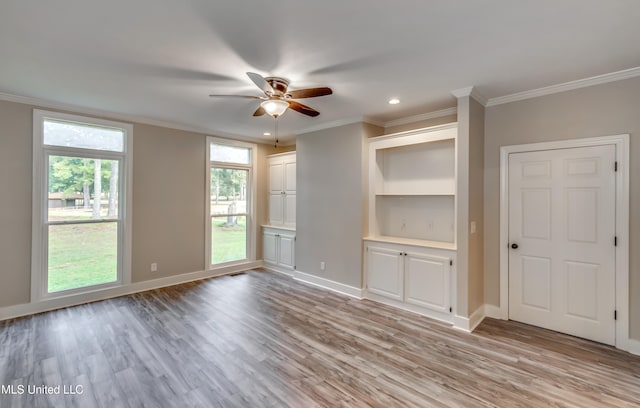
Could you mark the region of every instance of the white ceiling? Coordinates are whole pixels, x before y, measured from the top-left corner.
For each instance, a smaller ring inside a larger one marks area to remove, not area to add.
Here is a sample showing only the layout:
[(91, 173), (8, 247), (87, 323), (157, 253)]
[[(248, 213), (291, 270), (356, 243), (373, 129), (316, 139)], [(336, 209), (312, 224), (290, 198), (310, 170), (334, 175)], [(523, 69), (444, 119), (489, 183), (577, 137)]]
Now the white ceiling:
[[(208, 98), (209, 93), (260, 95), (260, 91), (244, 73), (248, 71), (290, 78), (290, 89), (330, 85), (334, 95), (300, 101), (322, 112), (314, 119), (289, 110), (279, 122), (281, 139), (310, 129), (365, 118), (381, 122), (455, 106), (455, 100), (449, 91), (473, 85), (484, 97), (491, 98), (640, 66), (640, 1), (636, 0), (334, 0), (314, 1), (288, 0), (114, 0), (104, 1), (82, 0), (1, 0), (0, 5), (0, 92), (37, 98), (180, 125), (220, 135), (261, 138), (264, 131), (273, 131), (273, 118), (252, 116), (258, 101)], [(395, 107), (386, 103), (392, 96), (402, 100)]]

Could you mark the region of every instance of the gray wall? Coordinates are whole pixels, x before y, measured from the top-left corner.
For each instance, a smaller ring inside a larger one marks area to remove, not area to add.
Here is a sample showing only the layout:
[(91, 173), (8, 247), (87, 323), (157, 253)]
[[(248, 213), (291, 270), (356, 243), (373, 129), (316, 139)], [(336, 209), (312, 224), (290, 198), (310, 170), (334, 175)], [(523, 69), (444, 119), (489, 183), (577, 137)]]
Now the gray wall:
[(484, 231), (485, 303), (499, 305), (499, 151), (501, 146), (548, 141), (572, 139), (630, 133), (630, 138), (630, 287), (630, 337), (640, 340), (640, 250), (640, 217), (637, 210), (640, 206), (640, 140), (640, 78), (625, 80), (487, 108), (485, 122), (485, 150)]
[[(136, 282), (188, 272), (204, 270), (204, 247), (205, 229), (204, 225), (205, 197), (205, 158), (206, 138), (201, 135), (184, 133), (169, 129), (146, 125), (134, 125), (133, 190), (133, 212), (132, 281)], [(153, 261), (158, 263), (158, 271), (154, 273), (150, 272), (150, 265)]]
[(30, 296), (31, 219), (32, 173), (32, 109), (24, 105), (0, 101), (0, 194), (1, 198), (0, 203), (0, 307), (29, 302)]
[(468, 238), (468, 313), (471, 314), (484, 304), (484, 240), (483, 236), (484, 202), (484, 146), (485, 108), (471, 97), (469, 107), (469, 198), (469, 222), (476, 222), (476, 232), (472, 234), (467, 224), (469, 233)]
[[(364, 218), (363, 193), (366, 189), (365, 144), (367, 138), (374, 127), (357, 123), (300, 135), (297, 138), (297, 177), (296, 270), (358, 288), (362, 288), (362, 239), (365, 227)], [(320, 261), (326, 262), (326, 271), (320, 271)]]
[[(133, 198), (132, 282), (136, 282), (204, 270), (205, 157), (206, 135), (142, 124), (134, 123)], [(34, 106), (4, 101), (0, 101), (0, 191), (3, 198), (0, 202), (0, 307), (30, 302), (32, 153), (32, 114)], [(267, 206), (266, 176), (264, 170), (258, 175), (258, 225), (266, 222)], [(257, 169), (266, 169), (265, 155), (292, 148), (275, 149), (271, 146), (259, 145)], [(158, 262), (158, 272), (151, 274), (150, 262)], [(261, 235), (258, 234), (258, 259), (261, 259)]]

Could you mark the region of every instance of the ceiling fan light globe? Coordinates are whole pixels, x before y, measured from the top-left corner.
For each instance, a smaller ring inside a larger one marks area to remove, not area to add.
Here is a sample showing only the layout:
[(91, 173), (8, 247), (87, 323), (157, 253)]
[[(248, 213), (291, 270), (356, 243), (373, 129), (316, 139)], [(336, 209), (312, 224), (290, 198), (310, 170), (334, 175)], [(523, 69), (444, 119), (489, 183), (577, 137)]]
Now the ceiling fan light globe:
[(266, 113), (275, 118), (279, 117), (286, 111), (290, 104), (286, 101), (277, 99), (272, 100), (268, 100), (261, 103), (261, 107), (266, 111)]

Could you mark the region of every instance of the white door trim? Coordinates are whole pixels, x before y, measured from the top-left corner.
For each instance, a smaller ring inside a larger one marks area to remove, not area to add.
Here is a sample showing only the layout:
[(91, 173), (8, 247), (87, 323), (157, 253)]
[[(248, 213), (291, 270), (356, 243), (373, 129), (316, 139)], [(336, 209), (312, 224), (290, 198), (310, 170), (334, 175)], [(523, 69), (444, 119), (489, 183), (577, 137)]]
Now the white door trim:
[(616, 229), (617, 243), (615, 259), (616, 265), (616, 305), (617, 315), (615, 344), (617, 348), (629, 351), (631, 344), (629, 337), (629, 134), (618, 135), (518, 145), (500, 147), (500, 154), (500, 303), (500, 316), (503, 320), (508, 318), (508, 252), (509, 221), (508, 160), (510, 154), (517, 153), (605, 145), (615, 145), (618, 168), (616, 175)]

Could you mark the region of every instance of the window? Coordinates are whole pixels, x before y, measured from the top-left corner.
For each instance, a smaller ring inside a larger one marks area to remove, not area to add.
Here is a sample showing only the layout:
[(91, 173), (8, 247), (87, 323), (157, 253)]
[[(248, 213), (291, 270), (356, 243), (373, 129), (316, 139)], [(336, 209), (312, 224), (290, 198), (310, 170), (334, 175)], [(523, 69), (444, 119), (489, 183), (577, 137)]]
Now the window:
[(253, 224), (254, 205), (253, 170), (256, 149), (254, 144), (209, 138), (207, 157), (208, 166), (207, 171), (207, 227), (206, 252), (207, 262), (210, 267), (215, 267), (242, 262), (255, 259), (255, 236)]
[(129, 190), (132, 129), (130, 125), (58, 113), (34, 110), (34, 134), (33, 157), (34, 161), (32, 275), (32, 299), (38, 299), (65, 296), (118, 286), (129, 282), (129, 252), (131, 231), (127, 216), (130, 212)]

